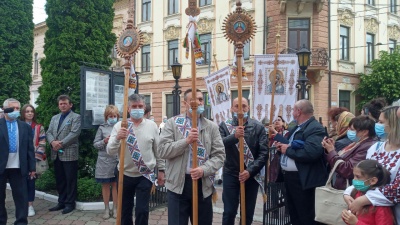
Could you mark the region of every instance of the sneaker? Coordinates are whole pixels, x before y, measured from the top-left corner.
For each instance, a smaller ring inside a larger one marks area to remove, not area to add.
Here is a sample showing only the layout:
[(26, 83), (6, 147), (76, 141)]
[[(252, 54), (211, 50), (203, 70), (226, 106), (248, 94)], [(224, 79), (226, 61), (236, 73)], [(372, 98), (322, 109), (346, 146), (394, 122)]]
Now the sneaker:
[(110, 217), (110, 211), (107, 207), (107, 210), (106, 208), (103, 215), (103, 219), (109, 219)]
[(29, 206), (28, 211), (28, 216), (31, 217), (35, 215), (35, 211), (33, 207), (34, 206)]

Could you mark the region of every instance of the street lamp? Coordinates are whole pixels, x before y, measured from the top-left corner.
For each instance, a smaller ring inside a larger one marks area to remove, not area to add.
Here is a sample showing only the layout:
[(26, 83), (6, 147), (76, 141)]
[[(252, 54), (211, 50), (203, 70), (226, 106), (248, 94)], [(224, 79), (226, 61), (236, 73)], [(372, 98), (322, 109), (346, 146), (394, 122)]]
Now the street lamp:
[(301, 91), (300, 99), (305, 99), (306, 93), (307, 84), (308, 80), (306, 76), (306, 70), (310, 63), (310, 57), (311, 53), (303, 44), (303, 47), (296, 53), (298, 57), (298, 62), (302, 73), (298, 80), (297, 88), (302, 90)]
[(171, 65), (172, 73), (175, 80), (175, 85), (173, 88), (175, 89), (171, 92), (174, 96), (173, 112), (173, 116), (179, 115), (180, 111), (180, 98), (181, 90), (178, 90), (181, 88), (178, 83), (181, 76), (182, 68), (182, 64), (180, 64), (176, 57), (175, 63)]

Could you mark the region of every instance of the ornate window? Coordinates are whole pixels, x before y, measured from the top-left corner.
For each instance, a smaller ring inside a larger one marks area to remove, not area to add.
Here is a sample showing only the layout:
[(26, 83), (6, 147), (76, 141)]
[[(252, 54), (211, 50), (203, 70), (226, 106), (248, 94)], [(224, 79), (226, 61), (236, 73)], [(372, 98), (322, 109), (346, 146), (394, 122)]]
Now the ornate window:
[(349, 28), (345, 26), (340, 26), (340, 59), (343, 60), (349, 60)]
[(143, 0), (142, 3), (142, 22), (149, 21), (150, 21), (151, 17), (151, 0)]
[(150, 45), (145, 45), (143, 46), (142, 47), (141, 63), (142, 65), (142, 72), (150, 72)]
[(176, 58), (178, 58), (179, 41), (177, 40), (172, 40), (168, 42), (168, 69), (171, 69), (171, 65), (175, 63)]
[(366, 54), (366, 60), (367, 64), (370, 64), (374, 59), (374, 41), (375, 43), (374, 36), (376, 35), (368, 33), (366, 35), (366, 47), (367, 45)]
[(179, 7), (178, 0), (168, 0), (168, 15), (170, 15), (178, 13), (179, 9)]

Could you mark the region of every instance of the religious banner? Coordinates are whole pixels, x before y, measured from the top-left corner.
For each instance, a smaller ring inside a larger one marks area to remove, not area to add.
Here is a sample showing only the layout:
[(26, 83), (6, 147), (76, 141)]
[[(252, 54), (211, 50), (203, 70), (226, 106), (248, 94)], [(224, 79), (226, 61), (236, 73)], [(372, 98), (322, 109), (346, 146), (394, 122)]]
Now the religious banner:
[[(273, 111), (273, 115), (274, 121), (278, 116), (282, 116), (288, 123), (293, 120), (292, 113), (294, 105), (297, 99), (297, 93), (296, 84), (299, 74), (298, 57), (294, 54), (279, 54), (278, 59), (275, 86), (275, 93)], [(272, 53), (267, 55), (255, 55), (254, 72), (254, 100), (253, 109), (255, 119), (259, 121), (263, 120), (266, 116), (269, 119), (271, 107), (271, 100), (273, 76), (275, 56)]]
[(231, 118), (230, 111), (231, 106), (230, 79), (230, 70), (228, 66), (224, 68), (215, 72), (204, 78), (207, 88), (212, 110), (214, 122), (218, 124), (230, 118)]

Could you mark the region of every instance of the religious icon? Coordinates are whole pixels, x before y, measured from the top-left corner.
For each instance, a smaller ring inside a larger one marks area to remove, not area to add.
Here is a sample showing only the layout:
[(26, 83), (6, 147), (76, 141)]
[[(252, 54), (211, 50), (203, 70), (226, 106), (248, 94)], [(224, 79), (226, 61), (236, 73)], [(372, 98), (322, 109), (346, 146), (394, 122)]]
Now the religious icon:
[(217, 94), (216, 98), (217, 100), (217, 104), (219, 104), (229, 100), (229, 96), (224, 92), (224, 85), (221, 83), (217, 83), (215, 87), (215, 90)]
[(239, 21), (234, 24), (234, 29), (236, 33), (242, 33), (246, 30), (246, 26), (245, 25), (242, 21)]
[[(283, 74), (282, 71), (278, 70), (276, 72), (275, 89), (275, 94), (284, 94), (285, 92), (285, 79)], [(269, 77), (271, 83), (267, 85), (267, 93), (270, 94), (272, 93), (272, 85), (273, 79), (272, 72)]]
[(130, 46), (132, 44), (132, 40), (133, 41), (131, 36), (126, 36), (128, 37), (125, 37), (123, 41), (123, 45), (126, 47)]

